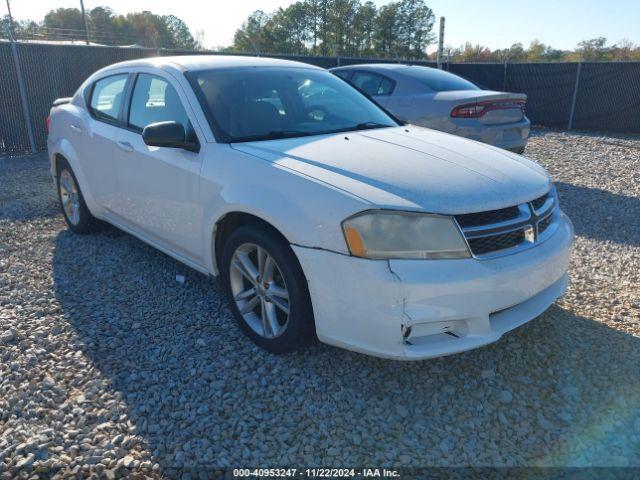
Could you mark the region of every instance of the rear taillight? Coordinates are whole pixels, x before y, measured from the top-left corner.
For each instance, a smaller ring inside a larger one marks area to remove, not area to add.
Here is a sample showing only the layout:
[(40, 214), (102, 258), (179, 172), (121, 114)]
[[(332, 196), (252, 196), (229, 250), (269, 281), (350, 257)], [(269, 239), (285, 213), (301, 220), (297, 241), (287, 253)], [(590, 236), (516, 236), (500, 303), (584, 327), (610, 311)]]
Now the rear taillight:
[(515, 109), (520, 109), (524, 114), (525, 100), (507, 99), (505, 100), (499, 100), (479, 102), (468, 104), (460, 105), (454, 108), (451, 112), (451, 117), (458, 118), (477, 118), (481, 117), (490, 111), (496, 110)]
[(47, 116), (45, 120), (46, 130), (49, 131), (50, 123), (50, 116)]

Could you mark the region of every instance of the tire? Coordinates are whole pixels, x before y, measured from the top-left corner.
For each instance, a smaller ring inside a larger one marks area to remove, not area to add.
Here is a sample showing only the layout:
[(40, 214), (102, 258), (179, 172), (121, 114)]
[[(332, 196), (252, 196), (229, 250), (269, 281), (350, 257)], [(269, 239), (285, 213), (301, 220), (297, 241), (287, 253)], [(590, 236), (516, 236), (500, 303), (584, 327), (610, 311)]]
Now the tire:
[(62, 158), (58, 160), (56, 167), (56, 185), (61, 209), (65, 220), (70, 230), (77, 234), (85, 234), (94, 232), (99, 230), (103, 224), (91, 214), (87, 206), (74, 173), (66, 159)]
[[(221, 259), (221, 280), (224, 292), (235, 319), (242, 330), (255, 344), (272, 353), (284, 353), (293, 351), (307, 344), (315, 338), (315, 333), (312, 307), (306, 279), (295, 255), (287, 242), (269, 229), (260, 225), (245, 225), (232, 232), (224, 244)], [(253, 269), (246, 267), (245, 259), (252, 263), (254, 273), (263, 274), (264, 278), (250, 274)], [(263, 270), (259, 272), (259, 258), (262, 258)], [(287, 295), (286, 299), (282, 296), (284, 291)], [(286, 305), (288, 313), (283, 310)]]

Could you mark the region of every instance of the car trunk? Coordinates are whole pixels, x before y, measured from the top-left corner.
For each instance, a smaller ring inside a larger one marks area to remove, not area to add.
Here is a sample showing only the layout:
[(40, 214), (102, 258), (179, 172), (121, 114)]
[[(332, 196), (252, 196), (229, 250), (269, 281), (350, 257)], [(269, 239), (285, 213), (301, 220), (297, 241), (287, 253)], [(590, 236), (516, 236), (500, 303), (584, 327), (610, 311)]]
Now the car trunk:
[(524, 117), (524, 112), (527, 96), (523, 94), (477, 90), (440, 92), (433, 99), (451, 104), (451, 117), (459, 119), (474, 119), (486, 125), (494, 125), (520, 122)]

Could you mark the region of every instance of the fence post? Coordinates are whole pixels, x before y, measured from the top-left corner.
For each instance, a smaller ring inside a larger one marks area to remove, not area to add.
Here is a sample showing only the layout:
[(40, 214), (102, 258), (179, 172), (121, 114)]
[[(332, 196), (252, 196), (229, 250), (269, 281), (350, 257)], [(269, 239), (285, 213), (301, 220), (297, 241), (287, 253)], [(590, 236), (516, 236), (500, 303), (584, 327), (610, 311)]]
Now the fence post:
[(439, 38), (438, 42), (437, 57), (436, 56), (437, 64), (437, 69), (443, 69), (443, 57), (444, 45), (445, 23), (445, 17), (441, 15), (440, 19)]
[(31, 153), (37, 153), (33, 132), (24, 85), (16, 44), (15, 40), (11, 36), (11, 49), (16, 71), (23, 115), (27, 131)]
[(89, 35), (88, 22), (84, 6), (84, 4), (83, 0), (80, 0), (81, 12), (83, 18), (85, 30), (86, 44), (87, 45), (91, 44), (90, 43), (90, 39)]
[(505, 92), (507, 91), (506, 87), (507, 81), (507, 73), (508, 65), (508, 61), (509, 60), (505, 61), (503, 71), (503, 86), (502, 91)]
[(579, 83), (581, 71), (582, 61), (580, 61), (577, 66), (576, 77), (570, 112), (568, 123), (568, 130), (571, 130), (573, 127), (573, 121), (576, 103)]
[(13, 39), (14, 29), (14, 22), (10, 6), (9, 0), (6, 0), (7, 9), (8, 13), (8, 18), (9, 22), (8, 31), (10, 39)]

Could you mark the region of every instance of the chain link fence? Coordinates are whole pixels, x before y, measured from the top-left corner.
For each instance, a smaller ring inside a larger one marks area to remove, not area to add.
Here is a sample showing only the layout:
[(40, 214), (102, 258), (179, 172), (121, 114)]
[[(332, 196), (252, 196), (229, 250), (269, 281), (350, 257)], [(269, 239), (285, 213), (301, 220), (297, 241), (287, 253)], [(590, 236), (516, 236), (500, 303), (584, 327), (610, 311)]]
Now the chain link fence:
[[(605, 63), (568, 63), (446, 64), (445, 69), (470, 80), (486, 89), (524, 93), (528, 94), (527, 113), (533, 124), (561, 128), (622, 132), (640, 132), (640, 62), (609, 62)], [(2, 114), (0, 118), (0, 155), (13, 155), (46, 148), (46, 134), (45, 121), (52, 103), (56, 98), (71, 96), (85, 79), (96, 70), (116, 62), (145, 57), (190, 54), (220, 54), (215, 52), (159, 50), (154, 49), (69, 45), (54, 45), (0, 41), (0, 97), (2, 101)], [(325, 68), (362, 63), (398, 62), (400, 60), (272, 55), (264, 55), (304, 62)], [(436, 66), (434, 62), (408, 62), (417, 65)]]
[[(506, 68), (506, 80), (504, 90), (509, 91), (527, 93), (527, 114), (532, 123), (551, 127), (568, 128), (570, 119), (577, 76), (577, 63), (548, 63), (532, 64), (508, 64)], [(601, 125), (599, 130), (614, 130), (610, 125)], [(613, 83), (608, 87), (613, 89)], [(616, 108), (612, 104), (609, 108)]]
[(600, 130), (607, 129), (624, 132), (640, 132), (640, 62), (608, 63), (582, 63), (575, 104), (575, 112), (573, 120), (573, 129)]

